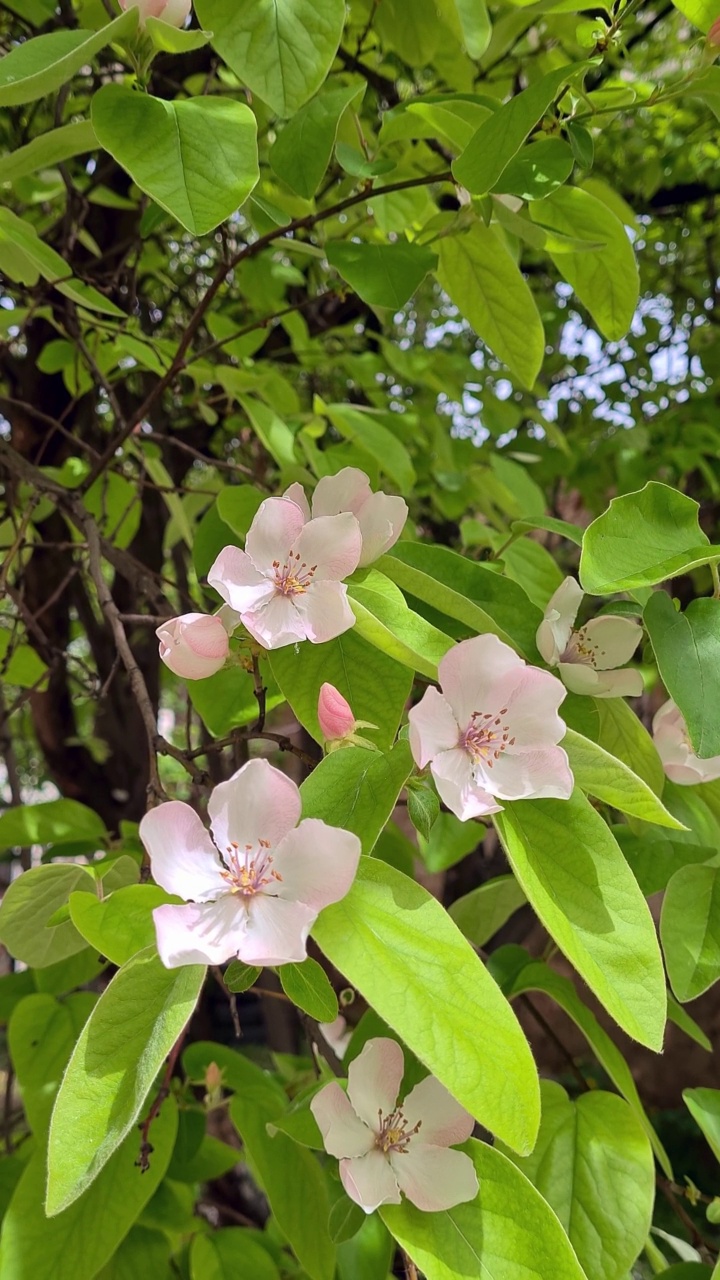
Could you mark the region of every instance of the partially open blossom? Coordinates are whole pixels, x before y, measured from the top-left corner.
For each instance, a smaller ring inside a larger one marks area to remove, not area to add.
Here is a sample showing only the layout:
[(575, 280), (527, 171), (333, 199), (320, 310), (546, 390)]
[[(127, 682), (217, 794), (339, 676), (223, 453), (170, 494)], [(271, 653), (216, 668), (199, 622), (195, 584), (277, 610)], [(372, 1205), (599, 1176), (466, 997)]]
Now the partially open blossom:
[(318, 1023), (318, 1029), (338, 1060), (342, 1060), (346, 1052), (353, 1033), (353, 1028), (349, 1027), (345, 1018), (340, 1014), (330, 1023)]
[(653, 718), (653, 738), (667, 776), (671, 781), (683, 785), (695, 785), (720, 779), (720, 756), (701, 758), (694, 753), (690, 742), (685, 720), (676, 704), (670, 699), (661, 706)]
[(341, 739), (353, 733), (356, 726), (355, 718), (349, 704), (342, 694), (332, 685), (326, 682), (321, 687), (319, 694), (317, 714), (320, 728), (326, 740)]
[(153, 912), (160, 958), (168, 969), (194, 963), (218, 965), (234, 956), (251, 965), (274, 965), (305, 960), (307, 935), (322, 908), (343, 898), (350, 888), (357, 869), (361, 848), (357, 836), (313, 818), (299, 821), (301, 810), (300, 790), (290, 778), (264, 760), (252, 760), (212, 791), (208, 805), (213, 839), (194, 810), (183, 802), (169, 801), (148, 812), (140, 823), (140, 836), (148, 852), (154, 879), (162, 888), (187, 900), (185, 905), (162, 905)]
[(502, 810), (496, 799), (569, 798), (574, 784), (565, 751), (557, 745), (567, 730), (557, 711), (566, 694), (564, 686), (553, 675), (525, 663), (512, 649), (490, 633), (458, 643), (441, 659), (438, 670), (441, 692), (430, 686), (419, 703), (409, 713), (411, 751), (419, 768), (429, 765), (442, 801), (462, 820)]
[(538, 650), (548, 665), (555, 667), (570, 692), (598, 697), (641, 696), (644, 687), (641, 672), (633, 669), (617, 670), (629, 662), (642, 637), (642, 627), (630, 619), (612, 615), (603, 615), (592, 620), (577, 630), (573, 627), (583, 596), (582, 587), (571, 577), (566, 577), (550, 599), (536, 637)]
[(148, 17), (158, 18), (172, 26), (179, 28), (183, 27), (191, 11), (192, 0), (119, 0), (120, 6), (122, 10), (138, 9), (141, 26)]
[[(371, 491), (369, 477), (358, 468), (346, 467), (333, 476), (320, 478), (312, 497), (312, 517), (318, 517), (350, 512), (355, 515), (359, 523), (362, 536), (362, 549), (359, 561), (361, 567), (367, 566), (395, 544), (406, 523), (408, 512), (407, 505), (402, 497)], [(297, 503), (310, 519), (311, 510), (301, 484), (293, 483), (283, 495)]]
[(469, 1138), (475, 1125), (473, 1119), (435, 1078), (428, 1077), (419, 1083), (399, 1106), (397, 1101), (404, 1070), (403, 1051), (397, 1043), (388, 1038), (369, 1039), (359, 1056), (349, 1065), (347, 1095), (336, 1081), (329, 1084), (314, 1096), (309, 1105), (321, 1131), (326, 1151), (340, 1160), (339, 1171), (347, 1195), (369, 1213), (386, 1203), (401, 1203), (401, 1191), (419, 1210), (437, 1212), (476, 1198), (479, 1187), (473, 1161), (465, 1154), (448, 1148)]
[(347, 600), (347, 589), (342, 581), (357, 568), (362, 545), (359, 523), (351, 513), (309, 519), (297, 503), (286, 498), (268, 498), (259, 507), (246, 537), (245, 550), (229, 546), (222, 550), (208, 573), (208, 581), (237, 613), (245, 627), (264, 648), (275, 649), (307, 639), (316, 644), (329, 641), (354, 626), (355, 619)]
[(160, 657), (167, 667), (177, 675), (190, 680), (207, 678), (222, 668), (228, 656), (229, 650), (228, 632), (220, 616), (197, 613), (189, 613), (163, 623), (156, 631), (159, 642)]

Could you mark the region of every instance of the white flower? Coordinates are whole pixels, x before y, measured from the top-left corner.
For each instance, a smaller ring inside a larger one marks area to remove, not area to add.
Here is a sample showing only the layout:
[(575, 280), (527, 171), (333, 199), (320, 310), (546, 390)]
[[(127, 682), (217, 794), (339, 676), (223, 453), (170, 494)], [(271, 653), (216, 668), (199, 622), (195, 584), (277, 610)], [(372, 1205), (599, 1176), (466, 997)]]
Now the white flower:
[(607, 614), (593, 619), (578, 630), (573, 627), (583, 596), (582, 589), (572, 577), (566, 577), (550, 599), (536, 637), (537, 649), (549, 666), (555, 667), (570, 692), (598, 697), (641, 696), (644, 687), (641, 672), (634, 669), (617, 670), (631, 659), (642, 637), (642, 626), (627, 618)]
[(720, 779), (720, 756), (701, 758), (694, 753), (689, 740), (686, 723), (677, 705), (670, 699), (662, 705), (653, 718), (653, 737), (667, 777), (673, 782), (683, 785), (695, 785)]
[[(369, 477), (358, 468), (346, 467), (334, 475), (320, 478), (312, 496), (312, 518), (350, 512), (358, 519), (362, 536), (362, 549), (359, 562), (360, 567), (366, 567), (394, 545), (403, 529), (408, 515), (407, 505), (402, 497), (371, 491)], [(294, 482), (283, 495), (296, 502), (310, 519), (311, 511), (302, 486)]]

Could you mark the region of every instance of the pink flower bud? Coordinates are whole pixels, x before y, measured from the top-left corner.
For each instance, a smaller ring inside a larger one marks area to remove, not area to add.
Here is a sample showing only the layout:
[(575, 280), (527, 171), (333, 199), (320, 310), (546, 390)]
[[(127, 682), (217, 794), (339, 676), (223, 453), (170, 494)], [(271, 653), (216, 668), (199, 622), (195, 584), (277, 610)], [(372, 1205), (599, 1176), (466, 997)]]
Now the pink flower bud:
[(347, 701), (335, 687), (328, 683), (324, 683), (321, 687), (318, 702), (318, 720), (325, 739), (330, 741), (344, 738), (353, 732), (356, 726), (355, 718)]
[(167, 621), (157, 629), (156, 634), (160, 642), (160, 657), (167, 667), (176, 674), (186, 679), (201, 679), (213, 675), (223, 667), (229, 651), (228, 634), (220, 617), (195, 613), (190, 613)]
[(720, 17), (718, 17), (711, 26), (707, 34), (707, 44), (714, 49), (720, 49)]
[(183, 27), (191, 11), (191, 0), (119, 0), (121, 9), (126, 11), (134, 8), (139, 11), (140, 26), (143, 26), (147, 18), (151, 17), (159, 19), (174, 27), (179, 28)]

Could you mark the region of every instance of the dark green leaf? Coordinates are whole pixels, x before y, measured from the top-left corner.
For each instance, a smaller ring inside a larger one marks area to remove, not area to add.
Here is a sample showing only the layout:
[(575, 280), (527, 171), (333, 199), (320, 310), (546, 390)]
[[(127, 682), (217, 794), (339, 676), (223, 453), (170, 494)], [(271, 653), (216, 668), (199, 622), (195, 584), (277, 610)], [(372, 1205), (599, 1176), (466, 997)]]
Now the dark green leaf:
[(304, 962), (297, 964), (290, 963), (279, 966), (277, 971), (284, 992), (296, 1005), (312, 1018), (319, 1022), (332, 1022), (338, 1015), (338, 1004), (337, 997), (329, 980), (321, 966), (309, 956)]
[(720, 755), (720, 600), (708, 597), (692, 600), (684, 612), (676, 610), (670, 597), (664, 591), (655, 591), (644, 609), (643, 617), (653, 648), (663, 684), (685, 719), (692, 748), (699, 757), (706, 758)]

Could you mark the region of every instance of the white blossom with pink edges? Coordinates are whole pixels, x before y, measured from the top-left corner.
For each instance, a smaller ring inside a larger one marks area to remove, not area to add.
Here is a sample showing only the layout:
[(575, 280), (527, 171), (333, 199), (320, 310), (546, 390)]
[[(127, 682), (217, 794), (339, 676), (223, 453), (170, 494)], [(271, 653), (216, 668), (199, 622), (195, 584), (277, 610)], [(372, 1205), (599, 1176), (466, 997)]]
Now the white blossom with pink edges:
[(630, 619), (613, 615), (604, 615), (593, 619), (575, 631), (574, 625), (583, 596), (582, 587), (571, 577), (566, 577), (550, 599), (537, 632), (536, 641), (539, 652), (548, 665), (556, 668), (565, 685), (571, 692), (599, 697), (641, 696), (644, 687), (641, 672), (635, 669), (620, 670), (632, 657), (642, 637), (643, 627)]
[(694, 753), (690, 741), (685, 720), (676, 704), (670, 699), (663, 704), (655, 714), (652, 725), (654, 742), (660, 756), (666, 776), (673, 782), (683, 785), (695, 785), (720, 779), (720, 756), (701, 758)]
[(159, 641), (159, 652), (161, 660), (173, 673), (183, 678), (193, 680), (207, 678), (222, 669), (229, 654), (229, 641), (228, 632), (221, 616), (190, 613), (166, 621), (155, 631)]
[(405, 526), (409, 508), (403, 498), (380, 491), (372, 492), (368, 475), (358, 468), (346, 467), (334, 475), (320, 478), (312, 496), (312, 509), (308, 503), (304, 490), (300, 484), (294, 483), (286, 491), (284, 495), (297, 503), (306, 514), (306, 518), (336, 515), (343, 512), (352, 512), (358, 520), (362, 536), (362, 549), (358, 565), (365, 568), (395, 544)]
[(191, 11), (192, 5), (191, 0), (119, 0), (121, 9), (126, 10), (135, 9), (139, 11), (141, 27), (149, 17), (157, 18), (168, 24), (177, 28), (183, 27)]

